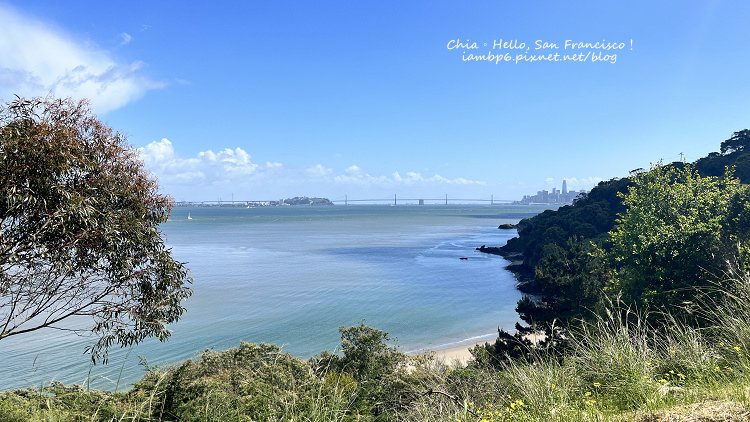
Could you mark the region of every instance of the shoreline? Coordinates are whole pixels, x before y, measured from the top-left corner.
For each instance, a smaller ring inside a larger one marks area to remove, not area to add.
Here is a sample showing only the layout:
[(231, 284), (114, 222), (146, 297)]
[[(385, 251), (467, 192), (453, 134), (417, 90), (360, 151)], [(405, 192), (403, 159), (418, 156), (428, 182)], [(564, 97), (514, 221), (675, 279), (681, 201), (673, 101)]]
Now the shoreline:
[[(470, 351), (474, 347), (488, 343), (492, 344), (497, 338), (497, 333), (481, 335), (450, 343), (426, 347), (405, 352), (408, 355), (416, 356), (421, 355), (432, 355), (437, 360), (447, 364), (466, 366), (473, 357)], [(503, 268), (513, 274), (516, 281), (516, 289), (525, 294), (533, 294), (537, 293), (535, 284), (534, 273), (524, 266), (522, 252), (509, 252), (500, 247), (483, 245), (474, 249), (479, 252), (499, 256), (509, 262)], [(535, 344), (544, 339), (544, 334), (532, 334), (524, 336)]]
[(423, 355), (431, 355), (438, 361), (449, 365), (466, 366), (473, 358), (470, 349), (476, 347), (476, 346), (494, 342), (494, 338), (492, 341), (482, 341), (458, 346), (454, 346), (446, 348), (434, 349), (427, 350), (418, 354)]
[(535, 277), (534, 270), (525, 266), (522, 252), (507, 251), (501, 247), (488, 247), (483, 245), (474, 249), (483, 253), (500, 256), (509, 262), (504, 268), (513, 274), (516, 280), (516, 287), (520, 292), (531, 295), (539, 294), (540, 292), (535, 283)]
[[(405, 352), (409, 356), (432, 356), (438, 361), (449, 365), (466, 366), (473, 358), (470, 349), (488, 343), (493, 344), (497, 338), (497, 334), (490, 334), (479, 336), (458, 342)], [(541, 332), (530, 333), (523, 336), (524, 338), (530, 340), (534, 345), (545, 339), (545, 334)]]
[(494, 343), (498, 336), (498, 333), (490, 333), (476, 336), (454, 342), (425, 347), (404, 352), (408, 355), (412, 356), (429, 355), (433, 356), (438, 360), (448, 364), (458, 363), (464, 367), (473, 357), (468, 349), (473, 348), (478, 345), (483, 345), (486, 343)]

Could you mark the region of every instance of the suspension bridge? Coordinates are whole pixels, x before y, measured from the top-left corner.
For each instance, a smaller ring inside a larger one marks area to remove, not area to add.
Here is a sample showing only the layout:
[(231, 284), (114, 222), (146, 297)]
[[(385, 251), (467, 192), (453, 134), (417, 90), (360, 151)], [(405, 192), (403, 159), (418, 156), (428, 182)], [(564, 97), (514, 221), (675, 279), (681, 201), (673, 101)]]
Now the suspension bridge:
[(451, 198), (447, 195), (441, 198), (429, 197), (415, 198), (399, 197), (395, 193), (392, 198), (364, 199), (350, 199), (346, 195), (344, 199), (332, 200), (333, 203), (341, 203), (345, 205), (352, 203), (356, 204), (359, 203), (390, 204), (394, 205), (405, 204), (416, 204), (420, 205), (433, 204), (443, 204), (447, 205), (451, 203), (455, 204), (462, 203), (460, 204), (473, 203), (494, 205), (497, 204), (506, 204), (514, 202), (513, 200), (499, 199), (495, 199), (494, 195), (489, 198), (470, 199), (464, 198)]
[[(399, 197), (396, 193), (392, 197), (370, 198), (349, 198), (347, 194), (343, 199), (334, 199), (329, 202), (341, 205), (354, 205), (373, 204), (390, 205), (394, 206), (399, 205), (426, 205), (473, 204), (496, 205), (509, 204), (514, 202), (514, 200), (504, 199), (496, 199), (493, 195), (488, 198), (470, 198), (450, 197), (446, 195), (443, 197)], [(273, 200), (262, 200), (254, 199), (234, 200), (236, 199), (226, 200), (219, 199), (215, 200), (189, 201), (176, 201), (175, 205), (180, 206), (216, 206), (239, 207), (278, 206), (285, 204), (283, 199)]]

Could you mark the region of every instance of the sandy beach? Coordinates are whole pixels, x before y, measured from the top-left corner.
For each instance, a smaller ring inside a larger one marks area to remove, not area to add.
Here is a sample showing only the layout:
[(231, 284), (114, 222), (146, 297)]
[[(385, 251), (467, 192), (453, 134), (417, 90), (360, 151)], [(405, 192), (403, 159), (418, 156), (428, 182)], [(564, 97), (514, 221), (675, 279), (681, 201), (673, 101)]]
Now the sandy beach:
[(434, 350), (430, 350), (424, 353), (432, 353), (437, 359), (449, 364), (457, 363), (464, 366), (473, 358), (469, 350), (477, 345), (480, 345), (490, 341), (482, 341), (475, 343), (466, 345), (466, 344), (449, 348)]
[[(458, 364), (464, 367), (473, 357), (469, 350), (478, 345), (482, 345), (486, 343), (494, 343), (496, 336), (471, 343), (465, 343), (451, 347), (432, 349), (428, 349), (414, 353), (417, 354), (433, 354), (435, 358), (449, 364)], [(536, 334), (527, 334), (525, 337), (535, 343), (544, 340), (545, 337), (543, 333), (538, 333)]]

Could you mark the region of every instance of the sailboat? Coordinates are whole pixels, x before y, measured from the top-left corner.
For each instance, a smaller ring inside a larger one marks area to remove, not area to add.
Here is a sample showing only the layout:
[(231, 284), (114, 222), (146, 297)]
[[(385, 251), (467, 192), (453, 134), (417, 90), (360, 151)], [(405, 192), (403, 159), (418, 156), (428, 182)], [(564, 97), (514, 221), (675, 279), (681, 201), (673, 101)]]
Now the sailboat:
[(193, 219), (190, 214), (190, 213), (189, 211), (187, 218), (188, 220), (192, 220)]

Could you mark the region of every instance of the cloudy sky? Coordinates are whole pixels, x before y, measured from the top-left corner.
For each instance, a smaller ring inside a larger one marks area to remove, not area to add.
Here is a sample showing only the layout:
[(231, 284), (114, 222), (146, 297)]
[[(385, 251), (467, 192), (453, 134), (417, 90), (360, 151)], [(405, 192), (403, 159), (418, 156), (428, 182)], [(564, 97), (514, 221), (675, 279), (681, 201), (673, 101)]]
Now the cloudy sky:
[[(332, 198), (409, 197), (520, 198), (523, 194), (559, 187), (566, 178), (570, 189), (590, 188), (600, 180), (627, 175), (628, 171), (659, 160), (694, 160), (712, 151), (733, 132), (750, 127), (749, 27), (750, 1), (528, 1), (364, 1), (186, 2), (4, 1), (0, 2), (0, 99), (41, 95), (87, 98), (100, 118), (127, 136), (165, 191), (179, 200), (266, 199), (303, 195)], [(567, 61), (526, 61), (556, 54)], [(494, 61), (474, 61), (472, 57), (490, 55)]]

